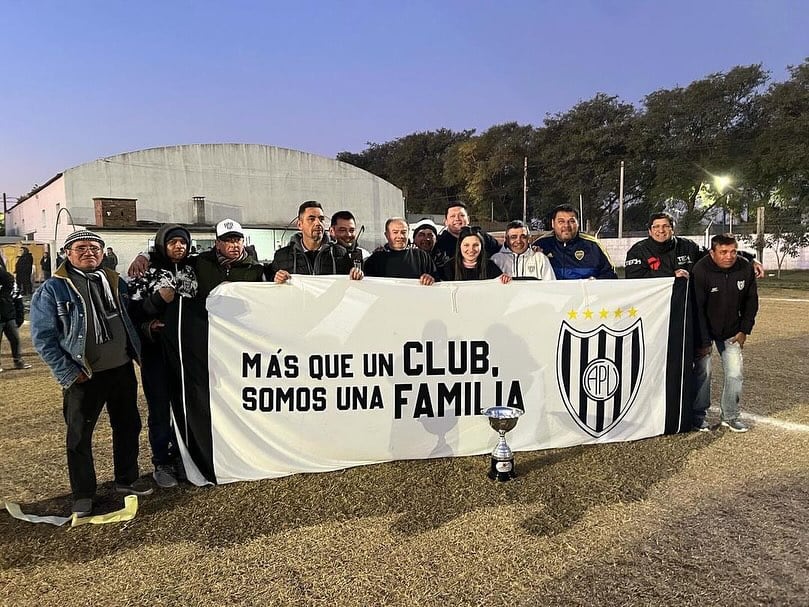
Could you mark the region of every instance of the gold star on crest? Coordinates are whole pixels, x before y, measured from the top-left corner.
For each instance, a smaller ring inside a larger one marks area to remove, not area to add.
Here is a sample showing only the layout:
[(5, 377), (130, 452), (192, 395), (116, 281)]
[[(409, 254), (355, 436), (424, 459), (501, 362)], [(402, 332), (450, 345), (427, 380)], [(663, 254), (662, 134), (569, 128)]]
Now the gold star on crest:
[(623, 310), (619, 307), (614, 312), (615, 319), (616, 318), (621, 318), (622, 314), (623, 314)]
[(570, 319), (576, 319), (578, 315), (577, 311), (571, 309), (568, 313), (569, 320)]
[(638, 310), (633, 307), (631, 307), (628, 311), (629, 316), (633, 318), (637, 315), (638, 311)]
[(584, 313), (584, 317), (589, 320), (592, 319), (593, 315), (593, 313), (589, 308), (587, 309), (586, 309)]
[(603, 308), (602, 308), (599, 313), (599, 315), (601, 319), (605, 319), (608, 318), (609, 314), (609, 312), (607, 309)]

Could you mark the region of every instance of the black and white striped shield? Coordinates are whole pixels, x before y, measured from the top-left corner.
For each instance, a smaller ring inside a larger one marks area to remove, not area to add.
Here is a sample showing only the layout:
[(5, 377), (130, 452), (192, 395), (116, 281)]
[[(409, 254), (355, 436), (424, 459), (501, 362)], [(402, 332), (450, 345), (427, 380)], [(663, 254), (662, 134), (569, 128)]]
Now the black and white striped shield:
[(557, 347), (557, 381), (563, 401), (570, 415), (583, 430), (594, 437), (600, 437), (616, 427), (632, 406), (640, 386), (644, 368), (645, 349), (642, 320), (638, 319), (634, 324), (620, 331), (601, 325), (590, 331), (579, 331), (563, 320), (560, 330)]

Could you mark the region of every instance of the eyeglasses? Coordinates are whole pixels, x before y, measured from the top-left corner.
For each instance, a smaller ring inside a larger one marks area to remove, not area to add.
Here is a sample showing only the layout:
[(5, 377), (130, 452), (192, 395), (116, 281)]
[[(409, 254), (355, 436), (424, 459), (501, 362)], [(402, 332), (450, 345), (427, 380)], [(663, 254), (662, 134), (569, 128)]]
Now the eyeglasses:
[(81, 245), (77, 246), (74, 246), (69, 249), (80, 254), (83, 254), (88, 252), (96, 255), (102, 252), (102, 248), (98, 246), (90, 245)]

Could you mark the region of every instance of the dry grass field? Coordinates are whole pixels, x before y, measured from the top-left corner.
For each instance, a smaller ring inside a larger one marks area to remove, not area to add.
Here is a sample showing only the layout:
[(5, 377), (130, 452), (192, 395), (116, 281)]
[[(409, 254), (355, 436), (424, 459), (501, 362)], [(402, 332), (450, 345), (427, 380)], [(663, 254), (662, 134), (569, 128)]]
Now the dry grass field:
[[(410, 461), (211, 488), (179, 487), (142, 498), (138, 514), (131, 522), (70, 528), (24, 523), (0, 512), (0, 604), (17, 606), (130, 605), (611, 605), (809, 605), (809, 290), (776, 288), (769, 279), (761, 285), (762, 304), (756, 329), (745, 347), (746, 391), (742, 410), (753, 415), (749, 434), (691, 433), (626, 443), (517, 454), (518, 480), (498, 485), (487, 480), (488, 457)], [(0, 373), (0, 499), (21, 503), (28, 513), (68, 515), (70, 501), (63, 449), (64, 435), (59, 389), (32, 350), (25, 325), (25, 352), (34, 369)], [(100, 481), (112, 479), (108, 427), (104, 416), (97, 429), (96, 456)], [(108, 481), (100, 489), (107, 511), (121, 507)], [(141, 456), (143, 469), (150, 470), (145, 432)], [(3, 362), (9, 367), (8, 344), (3, 345)]]

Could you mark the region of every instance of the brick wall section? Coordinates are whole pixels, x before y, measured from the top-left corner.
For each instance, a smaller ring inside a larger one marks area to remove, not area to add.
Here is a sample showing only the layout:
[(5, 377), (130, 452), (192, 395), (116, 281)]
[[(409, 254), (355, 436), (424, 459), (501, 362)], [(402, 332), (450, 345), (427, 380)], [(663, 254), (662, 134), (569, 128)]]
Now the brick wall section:
[(95, 217), (96, 225), (100, 227), (128, 227), (136, 225), (137, 221), (137, 216), (136, 199), (108, 198), (94, 198)]

